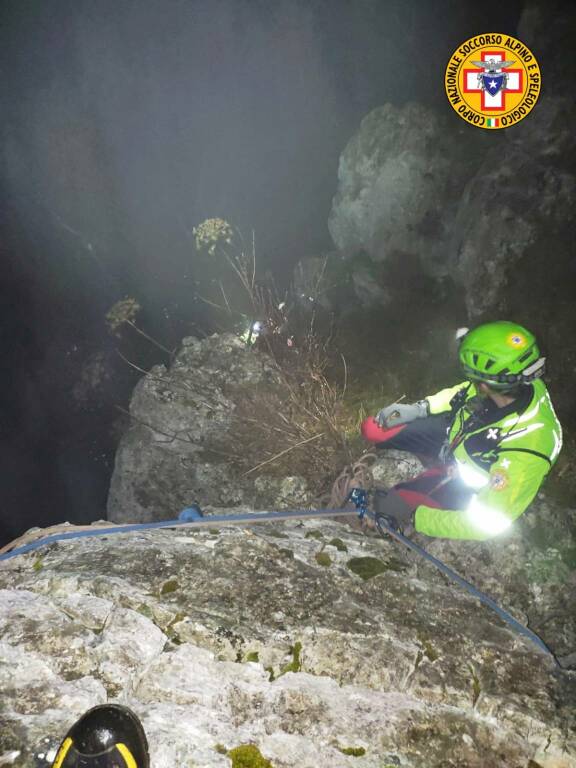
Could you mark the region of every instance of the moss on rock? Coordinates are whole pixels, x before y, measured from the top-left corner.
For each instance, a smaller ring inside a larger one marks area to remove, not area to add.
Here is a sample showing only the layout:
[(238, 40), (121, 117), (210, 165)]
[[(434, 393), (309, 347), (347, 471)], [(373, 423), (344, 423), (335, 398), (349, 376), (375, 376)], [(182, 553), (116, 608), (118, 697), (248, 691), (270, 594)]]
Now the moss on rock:
[(359, 576), (364, 580), (368, 580), (390, 569), (390, 567), (383, 561), (377, 558), (371, 557), (357, 557), (355, 558), (351, 558), (347, 563), (347, 567), (354, 573)]
[(277, 675), (275, 675), (273, 668), (268, 666), (266, 669), (270, 675), (269, 680), (271, 682), (276, 679), (289, 672), (297, 673), (297, 672), (301, 671), (302, 665), (301, 659), (302, 645), (300, 641), (297, 641), (294, 645), (290, 647), (290, 653), (292, 656), (292, 661), (285, 665)]
[(136, 609), (140, 614), (153, 621), (154, 621), (154, 614), (151, 607), (145, 603), (141, 603)]
[(366, 749), (363, 747), (347, 747), (337, 746), (338, 750), (344, 754), (349, 756), (360, 757), (366, 755)]
[(283, 556), (289, 559), (293, 559), (294, 557), (294, 553), (291, 549), (287, 548), (280, 548), (279, 551)]
[(421, 633), (417, 633), (417, 638), (421, 645), (423, 653), (429, 661), (433, 662), (439, 658), (439, 654), (427, 638), (425, 638)]
[(256, 746), (251, 743), (246, 745), (241, 745), (230, 750), (228, 754), (232, 761), (232, 768), (274, 768), (271, 762), (264, 757)]
[(164, 596), (165, 595), (172, 593), (178, 590), (179, 586), (179, 582), (175, 579), (170, 579), (163, 583), (160, 589), (160, 595)]
[(328, 543), (329, 546), (333, 546), (339, 551), (346, 552), (349, 550), (348, 549), (345, 543), (339, 538), (332, 538)]
[(320, 565), (324, 567), (331, 567), (332, 561), (328, 553), (322, 551), (315, 554), (315, 558), (316, 562)]

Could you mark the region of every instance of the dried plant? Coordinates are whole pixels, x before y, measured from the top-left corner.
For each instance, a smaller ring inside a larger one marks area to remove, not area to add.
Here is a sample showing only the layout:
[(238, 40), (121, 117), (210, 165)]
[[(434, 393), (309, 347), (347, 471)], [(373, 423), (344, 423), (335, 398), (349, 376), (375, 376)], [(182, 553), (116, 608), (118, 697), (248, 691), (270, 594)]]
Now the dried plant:
[(137, 300), (131, 297), (127, 297), (124, 299), (120, 300), (114, 304), (105, 317), (109, 330), (116, 335), (120, 335), (119, 330), (125, 324), (133, 325), (137, 315), (140, 311), (141, 307)]
[(122, 326), (127, 325), (155, 346), (171, 356), (173, 352), (163, 345), (140, 328), (135, 321), (137, 315), (142, 307), (134, 297), (126, 297), (113, 305), (106, 315), (105, 319), (109, 329), (115, 336), (120, 337)]
[[(347, 368), (345, 358), (338, 353), (333, 323), (328, 323), (319, 329), (315, 312), (304, 315), (287, 292), (281, 297), (274, 284), (257, 280), (255, 236), (247, 249), (240, 232), (222, 218), (210, 218), (193, 229), (196, 249), (207, 256), (216, 270), (224, 263), (241, 288), (240, 293), (226, 292), (224, 277), (216, 281), (221, 297), (201, 298), (228, 316), (240, 316), (246, 321), (247, 345), (267, 352), (277, 363), (279, 389), (273, 387), (265, 394), (247, 392), (235, 412), (234, 445), (215, 445), (243, 474), (272, 473), (303, 475), (318, 498), (327, 492), (344, 464), (352, 461), (346, 425), (348, 419), (344, 406), (347, 384)], [(126, 297), (114, 304), (105, 317), (111, 332), (118, 336), (126, 325), (168, 354), (169, 350), (146, 333), (136, 322), (141, 306), (135, 298)], [(119, 353), (128, 365), (144, 373), (146, 372)], [(262, 333), (253, 333), (255, 319), (262, 325)], [(233, 301), (242, 299), (244, 311), (248, 307), (249, 316)]]
[[(240, 282), (248, 297), (254, 310), (258, 309), (256, 291), (256, 261), (255, 234), (252, 232), (252, 244), (250, 250), (246, 247), (241, 231), (222, 218), (212, 218), (206, 220), (193, 229), (196, 247), (199, 252), (207, 252), (210, 257), (221, 256)], [(223, 294), (227, 310), (232, 311), (221, 281), (220, 288)]]
[(206, 250), (210, 255), (215, 255), (217, 247), (223, 244), (229, 244), (232, 242), (233, 232), (232, 228), (228, 222), (220, 218), (212, 218), (206, 220), (193, 229), (193, 233), (197, 250), (202, 251)]

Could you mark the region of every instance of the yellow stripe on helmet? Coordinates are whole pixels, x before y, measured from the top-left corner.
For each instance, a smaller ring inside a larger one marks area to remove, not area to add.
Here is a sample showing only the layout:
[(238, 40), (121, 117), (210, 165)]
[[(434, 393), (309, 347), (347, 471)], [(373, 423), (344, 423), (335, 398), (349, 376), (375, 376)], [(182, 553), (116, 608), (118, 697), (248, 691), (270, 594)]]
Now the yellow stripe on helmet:
[(137, 764), (132, 754), (126, 745), (119, 743), (115, 745), (117, 749), (120, 753), (124, 759), (126, 763), (126, 768), (138, 768)]
[(61, 768), (64, 760), (70, 749), (73, 744), (72, 738), (67, 737), (61, 745), (52, 768)]

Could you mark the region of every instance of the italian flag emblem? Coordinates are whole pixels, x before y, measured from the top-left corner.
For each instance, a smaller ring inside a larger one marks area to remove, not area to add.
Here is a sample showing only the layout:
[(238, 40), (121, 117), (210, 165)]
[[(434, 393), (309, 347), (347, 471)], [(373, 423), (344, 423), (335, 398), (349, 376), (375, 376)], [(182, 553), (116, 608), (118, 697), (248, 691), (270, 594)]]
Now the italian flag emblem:
[(487, 118), (487, 127), (492, 128), (498, 128), (499, 126), (499, 119), (497, 118)]

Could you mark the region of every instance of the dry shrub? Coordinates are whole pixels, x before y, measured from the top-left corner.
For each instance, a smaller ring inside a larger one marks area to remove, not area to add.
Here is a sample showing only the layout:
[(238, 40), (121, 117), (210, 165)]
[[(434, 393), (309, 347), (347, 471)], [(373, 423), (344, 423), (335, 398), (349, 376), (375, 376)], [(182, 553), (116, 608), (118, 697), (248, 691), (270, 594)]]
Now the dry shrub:
[(315, 331), (313, 317), (301, 333), (296, 330), (298, 325), (293, 318), (288, 329), (285, 312), (280, 312), (273, 291), (259, 293), (261, 316), (266, 318), (266, 332), (259, 337), (255, 346), (270, 355), (277, 362), (278, 382), (268, 387), (265, 393), (247, 388), (240, 397), (236, 394), (237, 406), (232, 427), (235, 449), (235, 463), (243, 474), (256, 476), (260, 474), (280, 476), (299, 475), (305, 478), (316, 500), (325, 499), (330, 492), (332, 484), (344, 464), (351, 462), (351, 452), (344, 426), (346, 419), (344, 400), (346, 385), (346, 367), (342, 357), (340, 361), (341, 380), (339, 384), (329, 381), (327, 373), (332, 361), (337, 358), (332, 333), (326, 333), (322, 336)]

